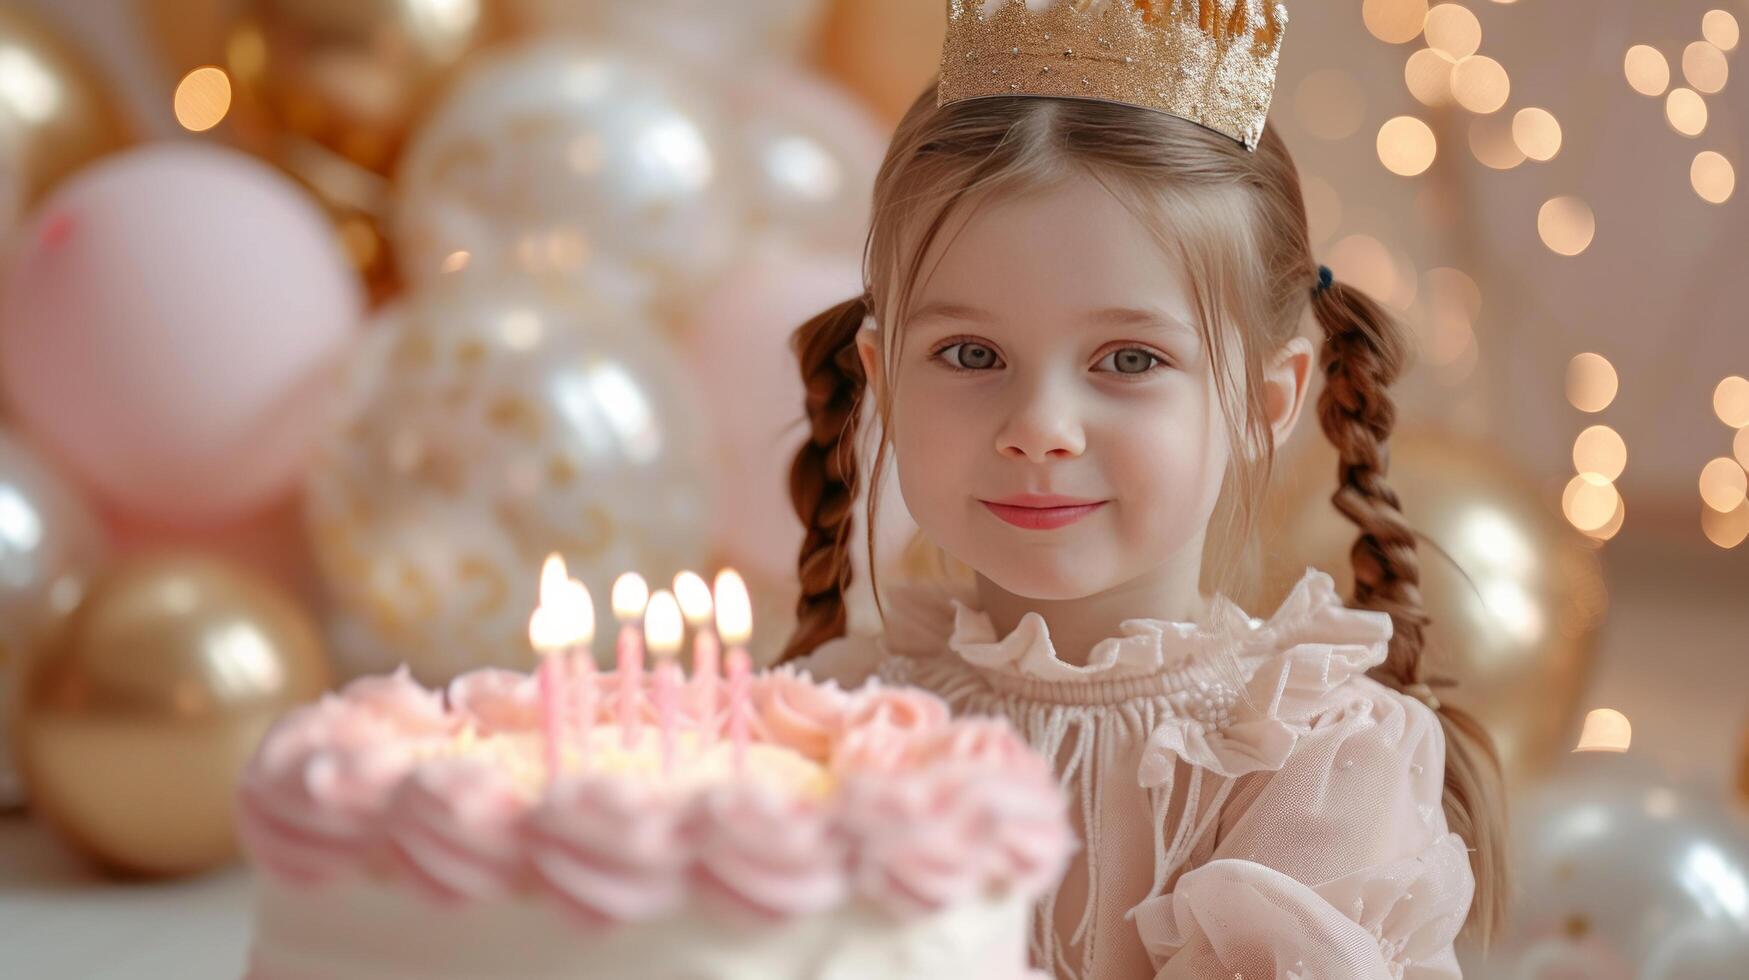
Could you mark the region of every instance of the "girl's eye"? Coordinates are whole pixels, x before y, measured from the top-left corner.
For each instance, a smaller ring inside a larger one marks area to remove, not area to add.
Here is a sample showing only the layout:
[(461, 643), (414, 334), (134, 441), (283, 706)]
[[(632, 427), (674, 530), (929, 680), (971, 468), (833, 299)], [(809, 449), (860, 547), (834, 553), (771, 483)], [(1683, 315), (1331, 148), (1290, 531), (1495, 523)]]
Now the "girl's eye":
[(936, 352), (936, 356), (945, 360), (950, 367), (962, 370), (980, 371), (991, 369), (999, 364), (999, 359), (994, 350), (985, 345), (969, 341), (962, 341), (943, 347)]
[(1100, 360), (1095, 368), (1121, 374), (1139, 375), (1149, 373), (1158, 365), (1165, 363), (1162, 358), (1142, 348), (1125, 348), (1113, 352)]

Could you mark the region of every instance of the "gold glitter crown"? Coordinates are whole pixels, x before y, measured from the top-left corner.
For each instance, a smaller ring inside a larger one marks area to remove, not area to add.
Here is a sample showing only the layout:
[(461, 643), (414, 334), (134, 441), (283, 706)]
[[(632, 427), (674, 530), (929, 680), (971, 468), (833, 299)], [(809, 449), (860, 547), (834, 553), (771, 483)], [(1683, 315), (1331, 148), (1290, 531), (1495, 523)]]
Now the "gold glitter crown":
[(1273, 94), (1281, 46), (1288, 20), (1286, 6), (1276, 0), (1050, 0), (1040, 9), (1038, 0), (948, 0), (948, 28), (942, 58), (936, 105), (989, 96), (1031, 96), (1090, 99), (1123, 103), (1171, 113), (1231, 137), (1255, 151)]

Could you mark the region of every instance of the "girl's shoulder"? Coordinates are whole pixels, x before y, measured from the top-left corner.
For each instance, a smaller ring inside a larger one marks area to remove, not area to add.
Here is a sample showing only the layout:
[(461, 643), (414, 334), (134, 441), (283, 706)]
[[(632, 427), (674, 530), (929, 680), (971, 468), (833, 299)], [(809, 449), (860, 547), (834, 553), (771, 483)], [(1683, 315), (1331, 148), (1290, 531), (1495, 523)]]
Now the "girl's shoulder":
[(825, 642), (809, 654), (794, 661), (794, 665), (820, 681), (835, 680), (846, 689), (856, 687), (875, 674), (882, 662), (890, 656), (921, 657), (945, 653), (944, 639), (952, 630), (955, 615), (954, 600), (958, 593), (951, 587), (933, 583), (902, 583), (883, 589), (878, 632), (852, 632)]

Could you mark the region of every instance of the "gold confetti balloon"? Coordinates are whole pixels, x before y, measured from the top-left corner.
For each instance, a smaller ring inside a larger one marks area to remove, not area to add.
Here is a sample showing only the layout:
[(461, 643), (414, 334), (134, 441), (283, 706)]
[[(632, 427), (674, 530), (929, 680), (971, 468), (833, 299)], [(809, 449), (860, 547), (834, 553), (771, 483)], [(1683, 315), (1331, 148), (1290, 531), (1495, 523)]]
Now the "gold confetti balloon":
[(466, 57), (496, 35), (495, 5), (484, 0), (243, 0), (225, 40), (226, 63), (239, 91), (239, 122), (250, 135), (308, 140), (371, 171), (387, 172), (411, 125)]
[[(346, 640), (338, 652), (345, 673), (382, 670), (404, 661), (424, 683), (436, 684), (465, 669), (486, 665), (527, 667), (531, 662), (526, 633), (542, 559), (555, 550), (598, 599), (597, 622), (613, 622), (606, 602), (614, 576), (629, 569), (663, 582), (683, 568), (701, 568), (709, 547), (711, 482), (699, 434), (699, 408), (682, 379), (677, 356), (641, 314), (581, 291), (520, 281), (505, 285), (459, 276), (387, 310), (351, 368), (347, 400), (314, 467), (306, 497), (307, 525)], [(609, 653), (613, 630), (602, 629), (597, 649)]]
[(227, 563), (194, 555), (163, 554), (125, 559), (98, 575), (62, 630), (30, 659), (22, 681), (16, 723), (19, 756), (34, 808), (75, 845), (110, 869), (130, 874), (159, 876), (199, 872), (235, 856), (232, 803), (237, 777), (265, 730), (284, 710), (317, 697), (332, 681), (318, 632), (307, 614), (278, 588)]
[(397, 206), (393, 233), (405, 280), (418, 285), (460, 268), (492, 274), (535, 273), (574, 279), (602, 268), (666, 296), (694, 288), (720, 274), (746, 233), (747, 205), (733, 154), (727, 148), (715, 104), (678, 66), (658, 63), (646, 53), (590, 45), (581, 39), (547, 39), (496, 51), (473, 64), (418, 131), (396, 171)]
[[(1418, 543), (1423, 599), (1434, 624), (1428, 632), (1427, 673), (1457, 679), (1458, 686), (1438, 693), (1475, 714), (1495, 739), (1510, 778), (1523, 778), (1545, 770), (1578, 736), (1578, 700), (1585, 683), (1607, 599), (1594, 547), (1563, 522), (1556, 501), (1543, 500), (1518, 466), (1492, 448), (1434, 434), (1406, 432), (1390, 439), (1387, 484), (1398, 493), (1408, 524), (1426, 538)], [(1336, 450), (1315, 431), (1299, 433), (1308, 445), (1278, 471), (1264, 539), (1270, 542), (1269, 573), (1274, 588), (1290, 582), (1310, 564), (1330, 572), (1349, 596), (1353, 575), (1349, 552), (1359, 531), (1329, 503), (1336, 488)], [(1459, 566), (1455, 569), (1433, 546), (1444, 549)]]

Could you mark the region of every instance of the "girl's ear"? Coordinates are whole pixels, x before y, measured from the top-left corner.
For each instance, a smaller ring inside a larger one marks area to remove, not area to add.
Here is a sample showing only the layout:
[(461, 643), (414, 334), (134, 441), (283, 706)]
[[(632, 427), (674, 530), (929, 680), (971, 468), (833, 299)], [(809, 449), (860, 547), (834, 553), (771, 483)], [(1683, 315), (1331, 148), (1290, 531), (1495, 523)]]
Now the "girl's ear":
[(1275, 445), (1280, 446), (1285, 443), (1295, 426), (1303, 408), (1308, 390), (1314, 352), (1311, 340), (1304, 337), (1295, 337), (1282, 347), (1264, 372), (1265, 404), (1269, 422), (1274, 434)]
[(878, 328), (865, 328), (857, 331), (855, 339), (865, 378), (876, 398), (877, 406), (885, 403), (885, 383), (881, 353), (881, 338)]

